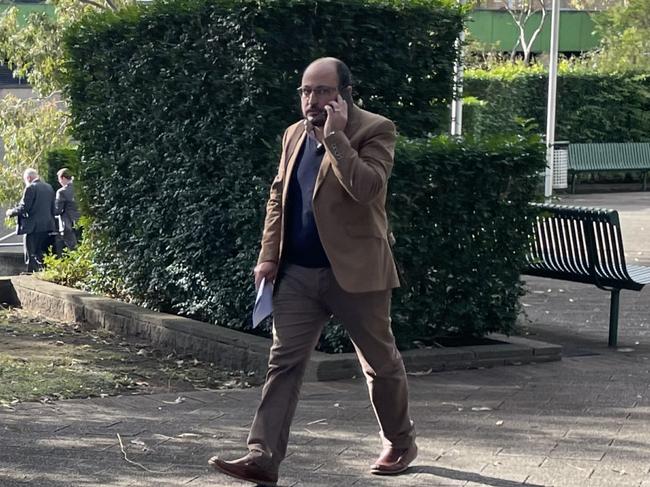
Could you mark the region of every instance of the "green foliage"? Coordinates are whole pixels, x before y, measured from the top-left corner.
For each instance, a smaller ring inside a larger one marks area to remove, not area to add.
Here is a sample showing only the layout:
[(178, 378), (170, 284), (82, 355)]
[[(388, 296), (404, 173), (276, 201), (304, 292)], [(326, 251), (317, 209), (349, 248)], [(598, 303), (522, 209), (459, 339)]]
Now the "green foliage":
[(84, 14), (98, 10), (117, 8), (134, 3), (134, 0), (114, 0), (107, 2), (100, 0), (92, 3), (78, 0), (51, 0), (47, 3), (54, 4), (54, 16), (44, 10), (32, 13), (25, 19), (21, 17), (19, 8), (15, 6), (6, 9), (0, 13), (0, 57), (14, 72), (16, 76), (26, 78), (38, 95), (47, 96), (61, 89), (64, 61), (62, 38), (67, 27)]
[(379, 0), (331, 1), (187, 1), (158, 2), (145, 8), (129, 8), (113, 14), (90, 16), (72, 29), (67, 39), (70, 106), (82, 159), (81, 176), (94, 221), (97, 251), (93, 257), (106, 273), (122, 276), (118, 291), (125, 298), (155, 309), (175, 312), (239, 329), (246, 327), (253, 299), (252, 268), (256, 260), (268, 187), (276, 168), (280, 137), (284, 128), (299, 118), (299, 100), (295, 93), (303, 70), (312, 59), (326, 54), (343, 58), (356, 76), (356, 98), (367, 108), (392, 117), (404, 134), (418, 135), (447, 129), (447, 105), (452, 91), (453, 45), (463, 17), (455, 2), (422, 0), (416, 2)]
[(71, 142), (70, 138), (66, 130), (67, 120), (65, 112), (60, 110), (60, 103), (53, 98), (39, 100), (31, 99), (20, 99), (10, 94), (0, 100), (0, 138), (3, 142), (5, 151), (0, 168), (0, 202), (15, 204), (20, 197), (24, 188), (22, 178), (25, 168), (32, 167), (46, 175), (47, 171), (42, 165), (43, 155), (52, 145), (65, 145)]
[[(246, 327), (253, 296), (251, 271), (256, 259), (268, 185), (275, 168), (281, 130), (299, 117), (295, 92), (303, 68), (316, 56), (333, 55), (347, 60), (356, 76), (356, 97), (367, 108), (394, 118), (403, 135), (418, 136), (447, 127), (446, 106), (450, 96), (454, 40), (462, 19), (458, 8), (435, 2), (342, 1), (324, 2), (286, 0), (271, 2), (170, 2), (155, 4), (146, 10), (128, 9), (117, 14), (89, 17), (73, 29), (68, 40), (71, 109), (84, 162), (81, 171), (94, 220), (93, 275), (108, 276), (114, 292), (125, 298), (156, 309), (175, 312), (239, 329)], [(545, 160), (539, 141), (521, 136), (497, 141), (463, 143), (446, 139), (399, 141), (391, 188), (393, 225), (397, 236), (396, 255), (404, 271), (405, 285), (394, 297), (395, 329), (400, 344), (407, 348), (414, 339), (440, 334), (480, 335), (493, 330), (511, 331), (521, 290), (518, 278), (526, 241), (528, 204)], [(325, 332), (323, 348), (342, 351), (348, 345), (340, 328), (332, 327)]]
[(538, 174), (545, 166), (545, 150), (537, 137), (520, 135), (507, 138), (462, 142), (444, 137), (427, 140), (401, 140), (396, 149), (396, 164), (390, 186), (393, 229), (396, 238), (395, 253), (403, 278), (402, 286), (395, 294), (393, 305), (394, 332), (401, 345), (406, 348), (412, 340), (444, 335), (480, 336), (493, 331), (508, 333), (513, 329), (519, 307), (518, 299), (523, 292), (519, 278), (520, 270), (524, 265), (532, 211), (529, 205), (538, 184)]
[(466, 35), (463, 51), (463, 62), (465, 69), (488, 69), (493, 66), (508, 62), (510, 55), (504, 52), (504, 48), (501, 44), (501, 40), (494, 43), (482, 42), (472, 35), (470, 30), (466, 29), (465, 35)]
[(45, 269), (39, 275), (42, 279), (70, 287), (85, 288), (93, 273), (92, 248), (89, 239), (85, 239), (73, 250), (65, 249), (61, 258), (53, 254), (47, 254), (44, 258)]
[(63, 59), (59, 51), (61, 46), (60, 39), (61, 31), (58, 27), (57, 20), (45, 12), (36, 12), (31, 14), (25, 23), (19, 16), (19, 9), (15, 6), (4, 10), (0, 16), (0, 58), (6, 61), (16, 76), (26, 78), (35, 91), (42, 95), (48, 95), (60, 87), (57, 79)]
[[(34, 92), (35, 97), (25, 100), (9, 95), (0, 100), (0, 136), (5, 146), (5, 153), (0, 165), (0, 203), (15, 204), (23, 190), (22, 175), (25, 168), (34, 167), (44, 174), (47, 168), (39, 167), (44, 153), (51, 148), (72, 143), (67, 131), (69, 119), (65, 105), (60, 96), (64, 66), (62, 37), (66, 28), (85, 13), (101, 8), (110, 8), (100, 0), (92, 4), (75, 0), (50, 0), (54, 7), (54, 16), (44, 10), (32, 13), (25, 19), (17, 7), (11, 6), (0, 12), (0, 60), (12, 69), (15, 76), (26, 78)], [(111, 4), (117, 7), (134, 2), (132, 0), (111, 0)]]
[[(629, 73), (612, 74), (597, 72), (590, 68), (563, 62), (560, 67), (557, 84), (557, 109), (556, 140), (566, 140), (572, 142), (650, 142), (650, 75)], [(463, 114), (464, 132), (476, 136), (482, 136), (516, 131), (522, 120), (533, 120), (542, 130), (546, 125), (546, 110), (548, 83), (547, 71), (542, 66), (536, 65), (529, 68), (518, 64), (507, 64), (493, 67), (489, 70), (467, 70), (465, 77), (464, 95), (471, 99)]]
[(57, 173), (59, 169), (68, 168), (74, 176), (79, 172), (79, 160), (76, 148), (66, 147), (56, 147), (47, 151), (44, 155), (41, 167), (43, 168), (43, 176), (47, 176), (46, 178), (47, 182), (53, 186), (53, 188), (57, 189), (61, 186), (58, 182)]
[(601, 39), (601, 48), (594, 58), (596, 62), (601, 69), (617, 72), (623, 72), (632, 70), (650, 73), (650, 0), (630, 0), (623, 4), (615, 6), (596, 16), (596, 30)]
[(102, 264), (98, 257), (104, 250), (98, 245), (99, 239), (93, 235), (91, 221), (86, 217), (82, 217), (76, 227), (83, 229), (83, 238), (74, 250), (65, 249), (61, 258), (53, 254), (49, 254), (44, 257), (45, 270), (39, 273), (39, 277), (45, 280), (95, 293), (100, 293), (114, 297), (124, 297), (119, 293), (123, 287), (121, 278), (113, 270)]

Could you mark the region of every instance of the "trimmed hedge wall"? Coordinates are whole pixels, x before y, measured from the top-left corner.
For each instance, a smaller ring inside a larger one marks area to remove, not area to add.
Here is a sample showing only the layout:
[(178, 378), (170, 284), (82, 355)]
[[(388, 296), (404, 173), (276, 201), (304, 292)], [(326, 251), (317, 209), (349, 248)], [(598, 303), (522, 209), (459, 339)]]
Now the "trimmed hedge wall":
[(521, 135), (508, 138), (462, 142), (443, 137), (427, 140), (401, 140), (396, 149), (396, 163), (391, 185), (391, 214), (396, 241), (395, 254), (402, 271), (403, 285), (395, 294), (393, 313), (398, 341), (406, 348), (412, 341), (443, 335), (479, 336), (491, 332), (510, 333), (514, 327), (523, 290), (519, 279), (520, 271), (525, 265), (525, 252), (530, 232), (530, 222), (536, 211), (528, 204), (533, 199), (539, 184), (538, 174), (545, 166), (545, 150), (538, 137)]
[[(453, 2), (433, 1), (216, 1), (194, 0), (155, 3), (149, 7), (87, 17), (70, 32), (67, 39), (70, 108), (83, 159), (81, 174), (102, 249), (99, 254), (103, 267), (123, 276), (123, 295), (146, 306), (178, 312), (236, 328), (245, 326), (249, 314), (252, 292), (251, 270), (257, 256), (267, 190), (277, 165), (279, 142), (284, 128), (300, 117), (297, 89), (303, 68), (313, 59), (326, 54), (338, 56), (348, 62), (357, 78), (356, 95), (366, 107), (394, 117), (403, 133), (417, 135), (448, 123), (441, 115), (451, 94), (453, 43), (463, 17)], [(438, 105), (421, 102), (437, 99)]]
[[(577, 143), (600, 142), (648, 142), (650, 138), (650, 75), (629, 73), (609, 74), (599, 73), (582, 68), (564, 67), (559, 74), (557, 84), (557, 114), (556, 139)], [(543, 68), (536, 66), (531, 68), (511, 67), (498, 67), (491, 71), (470, 70), (465, 74), (464, 97), (471, 97), (470, 103), (465, 105), (463, 117), (464, 132), (476, 136), (498, 134), (516, 130), (520, 120), (533, 120), (541, 131), (545, 131), (548, 77)]]
[[(95, 268), (108, 275), (112, 293), (152, 308), (178, 313), (235, 328), (247, 327), (253, 298), (252, 268), (256, 260), (269, 185), (276, 167), (282, 130), (300, 117), (296, 91), (303, 68), (317, 56), (334, 55), (348, 62), (356, 78), (356, 98), (367, 108), (395, 119), (401, 134), (416, 137), (448, 128), (447, 104), (451, 93), (455, 38), (463, 20), (458, 5), (445, 0), (261, 1), (192, 0), (155, 3), (149, 7), (87, 17), (71, 30), (67, 38), (68, 93), (75, 132), (82, 156), (81, 175), (93, 222)], [(397, 257), (403, 261), (408, 284), (396, 298), (396, 329), (400, 343), (407, 347), (413, 337), (434, 333), (480, 334), (494, 328), (507, 332), (514, 321), (518, 284), (509, 278), (518, 272), (518, 221), (527, 211), (523, 202), (532, 195), (533, 175), (544, 164), (537, 143), (520, 141), (491, 145), (400, 141), (393, 190), (394, 227), (398, 235)], [(512, 250), (499, 267), (473, 272), (468, 255), (450, 261), (449, 252), (484, 257), (490, 236), (509, 240), (496, 246)], [(481, 291), (477, 283), (493, 271), (498, 282), (480, 284), (491, 295), (452, 304), (448, 298), (466, 296), (459, 291), (440, 295), (441, 288), (471, 285), (467, 295)], [(336, 326), (326, 332), (324, 349), (344, 349)], [(449, 285), (424, 272), (425, 257), (448, 256), (430, 261)], [(472, 238), (463, 240), (450, 230), (437, 232), (454, 222)], [(446, 247), (435, 239), (447, 236), (457, 239)], [(479, 192), (476, 181), (491, 182), (490, 188)], [(492, 222), (478, 223), (484, 216), (504, 224), (497, 229)], [(475, 189), (449, 192), (459, 183)], [(467, 277), (447, 276), (465, 269)], [(507, 208), (503, 221), (494, 215)], [(428, 218), (441, 217), (438, 227)], [(478, 309), (491, 303), (489, 310)]]

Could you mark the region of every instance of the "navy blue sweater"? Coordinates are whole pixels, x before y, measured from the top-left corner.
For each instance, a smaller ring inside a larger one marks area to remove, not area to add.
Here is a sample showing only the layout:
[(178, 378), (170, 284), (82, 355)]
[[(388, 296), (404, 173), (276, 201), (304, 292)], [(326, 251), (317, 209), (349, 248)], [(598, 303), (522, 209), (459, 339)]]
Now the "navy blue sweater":
[(324, 154), (324, 150), (312, 136), (307, 135), (296, 161), (289, 183), (288, 196), (287, 220), (285, 229), (286, 235), (283, 257), (287, 262), (306, 267), (329, 267), (330, 264), (321, 243), (314, 217), (312, 200), (316, 180)]

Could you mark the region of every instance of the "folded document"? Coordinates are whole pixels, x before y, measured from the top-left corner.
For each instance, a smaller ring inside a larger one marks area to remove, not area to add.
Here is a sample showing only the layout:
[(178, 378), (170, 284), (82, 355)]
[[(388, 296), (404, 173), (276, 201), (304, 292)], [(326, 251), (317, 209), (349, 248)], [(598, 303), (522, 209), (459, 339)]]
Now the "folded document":
[(266, 282), (265, 278), (263, 278), (257, 291), (257, 294), (253, 312), (253, 328), (255, 328), (267, 317), (271, 315), (272, 311), (272, 306), (273, 282)]

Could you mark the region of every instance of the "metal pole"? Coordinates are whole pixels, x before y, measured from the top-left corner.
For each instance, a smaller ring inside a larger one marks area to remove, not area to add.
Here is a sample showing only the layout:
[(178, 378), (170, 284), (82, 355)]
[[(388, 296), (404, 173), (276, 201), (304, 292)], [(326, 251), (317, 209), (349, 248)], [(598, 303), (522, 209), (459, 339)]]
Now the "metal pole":
[(609, 337), (608, 342), (608, 347), (616, 347), (617, 345), (618, 323), (619, 313), (620, 293), (620, 289), (614, 289), (611, 291), (610, 312)]
[[(460, 136), (462, 133), (462, 104), (463, 82), (463, 74), (464, 70), (463, 59), (463, 47), (465, 39), (465, 33), (463, 29), (459, 34), (455, 44), (457, 54), (456, 61), (454, 64), (454, 89), (451, 107), (451, 136)], [(459, 0), (459, 4), (462, 6), (465, 0)]]
[(560, 17), (559, 12), (560, 0), (552, 0), (551, 34), (549, 60), (547, 112), (546, 142), (547, 154), (547, 165), (545, 175), (545, 197), (548, 198), (552, 195), (553, 175), (553, 154), (555, 139), (556, 105), (556, 93), (557, 77), (558, 55), (559, 23)]

